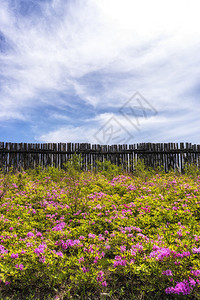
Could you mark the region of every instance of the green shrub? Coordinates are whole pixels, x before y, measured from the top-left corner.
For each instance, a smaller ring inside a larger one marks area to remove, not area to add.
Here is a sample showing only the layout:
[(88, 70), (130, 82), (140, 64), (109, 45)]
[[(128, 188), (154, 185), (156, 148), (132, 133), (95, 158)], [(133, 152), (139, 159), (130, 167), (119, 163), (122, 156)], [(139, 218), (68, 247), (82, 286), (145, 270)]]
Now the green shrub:
[(83, 166), (83, 159), (81, 155), (81, 154), (74, 153), (71, 157), (67, 162), (62, 165), (64, 165), (64, 169), (66, 170), (69, 175), (73, 176), (77, 176), (78, 173), (79, 175), (82, 170)]
[[(137, 299), (194, 299), (199, 299), (200, 248), (199, 207), (200, 190), (199, 185), (199, 178), (183, 175), (177, 176), (172, 171), (167, 174), (155, 173), (145, 167), (144, 162), (136, 163), (136, 176), (130, 176), (121, 172), (120, 167), (113, 166), (109, 161), (99, 165), (99, 173), (83, 172), (80, 157), (75, 156), (62, 172), (52, 168), (33, 173), (21, 172), (0, 176), (0, 298), (12, 300), (35, 299), (68, 299)], [(165, 289), (175, 287), (177, 282), (190, 284), (190, 294), (183, 296), (183, 289), (179, 295), (173, 294), (168, 295)]]
[(196, 176), (200, 175), (200, 171), (195, 163), (186, 163), (184, 166), (183, 171), (185, 175), (193, 177), (198, 177)]
[(122, 174), (122, 166), (118, 166), (114, 164), (111, 163), (111, 161), (105, 159), (103, 162), (97, 160), (96, 163), (97, 165), (96, 172), (102, 172), (100, 173), (106, 177), (106, 178), (111, 179), (116, 176)]
[(133, 162), (134, 168), (133, 175), (141, 178), (144, 180), (146, 180), (154, 174), (155, 174), (155, 170), (152, 169), (154, 168), (148, 167), (146, 166), (143, 159), (134, 159)]

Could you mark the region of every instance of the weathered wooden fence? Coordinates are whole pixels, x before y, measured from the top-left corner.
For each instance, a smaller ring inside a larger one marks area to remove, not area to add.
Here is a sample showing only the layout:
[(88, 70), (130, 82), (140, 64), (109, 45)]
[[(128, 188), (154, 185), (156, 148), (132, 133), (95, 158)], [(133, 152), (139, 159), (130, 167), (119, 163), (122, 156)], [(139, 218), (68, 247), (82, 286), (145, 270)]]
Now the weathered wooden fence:
[(82, 163), (82, 167), (85, 171), (89, 168), (96, 168), (96, 160), (103, 161), (106, 159), (117, 165), (121, 164), (126, 171), (132, 172), (134, 169), (134, 162), (138, 159), (144, 159), (145, 164), (152, 167), (163, 166), (167, 173), (170, 169), (175, 169), (177, 168), (182, 171), (186, 162), (191, 163), (195, 163), (199, 168), (200, 164), (200, 145), (188, 143), (143, 143), (127, 145), (93, 145), (86, 143), (50, 143), (46, 144), (18, 143), (8, 143), (0, 142), (0, 168), (6, 173), (11, 167), (15, 170), (19, 170), (31, 168), (35, 168), (38, 164), (43, 167), (52, 166), (63, 168), (63, 165), (74, 153), (81, 154), (83, 159)]

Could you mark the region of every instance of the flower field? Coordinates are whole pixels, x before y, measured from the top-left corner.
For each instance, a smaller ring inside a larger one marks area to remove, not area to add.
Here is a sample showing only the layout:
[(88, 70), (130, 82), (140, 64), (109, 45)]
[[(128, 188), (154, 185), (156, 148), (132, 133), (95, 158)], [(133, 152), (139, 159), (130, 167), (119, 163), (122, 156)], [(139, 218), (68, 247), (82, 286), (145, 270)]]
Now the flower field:
[(69, 173), (51, 168), (49, 171), (30, 171), (13, 174), (0, 175), (0, 299), (138, 299), (200, 299), (200, 176), (192, 177), (185, 175), (155, 173), (147, 178), (123, 174), (112, 177), (104, 175), (100, 172), (96, 173), (89, 172)]

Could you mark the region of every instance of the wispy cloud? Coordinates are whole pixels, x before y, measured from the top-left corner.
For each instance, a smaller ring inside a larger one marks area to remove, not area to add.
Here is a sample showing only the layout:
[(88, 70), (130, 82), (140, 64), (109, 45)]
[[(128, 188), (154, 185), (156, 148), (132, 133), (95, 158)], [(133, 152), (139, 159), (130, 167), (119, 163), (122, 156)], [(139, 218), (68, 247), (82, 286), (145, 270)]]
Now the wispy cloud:
[[(0, 122), (12, 120), (23, 122), (25, 130), (37, 141), (77, 141), (95, 142), (94, 136), (101, 126), (108, 121), (111, 115), (127, 126), (128, 130), (134, 130), (123, 119), (119, 112), (120, 107), (138, 90), (158, 111), (158, 115), (148, 120), (143, 120), (144, 125), (131, 142), (176, 139), (197, 139), (198, 135), (195, 128), (199, 126), (199, 80), (200, 46), (198, 42), (200, 37), (199, 1), (192, 0), (189, 5), (187, 0), (168, 1), (164, 3), (157, 0), (149, 1), (115, 0), (87, 0), (83, 1), (73, 0), (37, 0), (33, 1), (15, 0), (1, 0), (0, 5), (0, 101), (1, 107)], [(23, 134), (17, 138), (23, 140)]]

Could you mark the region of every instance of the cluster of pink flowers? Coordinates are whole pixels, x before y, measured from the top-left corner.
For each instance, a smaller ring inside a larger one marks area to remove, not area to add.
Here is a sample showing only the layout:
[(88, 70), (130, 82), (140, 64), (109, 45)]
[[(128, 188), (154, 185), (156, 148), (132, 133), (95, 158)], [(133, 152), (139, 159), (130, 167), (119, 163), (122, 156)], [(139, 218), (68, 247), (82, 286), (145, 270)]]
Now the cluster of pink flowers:
[(137, 237), (138, 236), (142, 237), (145, 241), (149, 241), (149, 238), (146, 236), (140, 233), (137, 233)]
[(38, 237), (42, 237), (42, 233), (41, 232), (37, 232), (36, 235)]
[(102, 286), (107, 286), (107, 283), (104, 279), (104, 273), (105, 272), (101, 271), (98, 273), (97, 280), (99, 282), (101, 282)]
[(65, 248), (65, 250), (69, 248), (70, 247), (78, 246), (82, 246), (82, 243), (81, 245), (80, 240), (74, 240), (68, 239), (68, 241), (67, 239), (65, 243), (63, 240), (55, 242), (55, 245), (61, 245), (64, 250)]
[(126, 227), (121, 227), (123, 226), (120, 227), (117, 229), (123, 233), (126, 233), (126, 231), (131, 232), (133, 230), (137, 231), (138, 232), (142, 232), (142, 229), (139, 228), (134, 226)]
[(182, 230), (178, 230), (180, 231), (177, 231), (177, 235), (180, 237), (182, 237)]
[(152, 251), (148, 257), (149, 258), (156, 257), (156, 260), (163, 260), (164, 257), (169, 257), (171, 254), (171, 250), (168, 248), (163, 248), (161, 247), (154, 251)]
[(11, 258), (15, 259), (19, 257), (19, 254), (17, 253), (12, 253), (11, 256)]
[(51, 251), (58, 256), (63, 257), (63, 253), (60, 251), (56, 252), (55, 250)]
[(85, 273), (90, 272), (88, 271), (90, 270), (85, 267), (80, 268), (82, 269), (83, 273)]
[(104, 252), (100, 253), (101, 252), (97, 251), (97, 255), (96, 255), (94, 260), (93, 263), (96, 264), (98, 260), (102, 259), (105, 255), (105, 253)]
[[(124, 182), (128, 180), (128, 179), (132, 179), (130, 177), (122, 175), (120, 175), (118, 176), (113, 178), (109, 183), (110, 185), (115, 186), (116, 184)], [(126, 184), (125, 186), (127, 186)]]
[(143, 251), (143, 247), (141, 243), (138, 242), (137, 244), (131, 246), (131, 249), (135, 251), (135, 252), (139, 251), (137, 252), (142, 252)]
[(178, 296), (181, 292), (184, 295), (189, 295), (196, 283), (193, 279), (190, 279), (190, 285), (189, 282), (186, 280), (185, 280), (182, 282), (178, 282), (175, 287), (169, 287), (165, 289), (166, 294), (178, 294)]
[(90, 194), (88, 197), (88, 198), (93, 200), (98, 199), (104, 198), (104, 197), (108, 195), (102, 192), (95, 192), (94, 194)]
[(120, 246), (120, 252), (122, 253), (126, 251), (126, 246)]
[(35, 248), (34, 252), (35, 252), (39, 257), (40, 253), (44, 253), (44, 250), (47, 246), (44, 244), (40, 244), (38, 248)]
[(191, 273), (192, 274), (195, 276), (200, 276), (200, 270), (192, 270)]
[[(82, 212), (82, 211), (80, 210), (78, 211), (72, 215), (77, 216)], [(82, 213), (82, 215), (83, 215), (83, 214)]]
[(8, 249), (7, 251), (4, 246), (0, 245), (0, 253), (3, 254), (7, 254), (8, 253)]
[(197, 249), (196, 247), (192, 249), (192, 252), (195, 253), (200, 253), (200, 247), (198, 248)]
[(110, 250), (111, 246), (107, 244), (106, 246), (105, 244), (105, 248), (108, 250)]
[(131, 190), (132, 192), (132, 190), (136, 190), (136, 187), (131, 184), (127, 187), (127, 190)]
[(103, 275), (104, 277), (104, 272), (102, 271), (101, 270), (98, 274), (97, 279), (98, 283), (100, 281), (101, 283), (104, 279)]
[(172, 251), (174, 259), (175, 258), (180, 257), (181, 258), (185, 257), (189, 257), (191, 254), (188, 250), (187, 252), (185, 251), (181, 253), (177, 253), (176, 251)]
[(172, 271), (168, 269), (168, 270), (163, 271), (162, 274), (165, 275), (169, 276), (173, 276)]
[(127, 262), (126, 259), (122, 259), (122, 257), (120, 256), (115, 256), (115, 258), (113, 259), (115, 259), (113, 263), (113, 267), (116, 268), (118, 266), (126, 266)]
[(91, 238), (95, 239), (96, 235), (94, 234), (89, 233), (88, 236), (88, 238)]
[(98, 234), (100, 235), (98, 237), (99, 241), (104, 241), (105, 239), (102, 234)]
[(147, 205), (144, 207), (139, 207), (138, 210), (143, 210), (147, 212), (151, 212), (150, 211), (151, 206)]
[(56, 226), (52, 228), (52, 231), (59, 231), (63, 230), (66, 225), (66, 223), (64, 222), (60, 222), (60, 223), (56, 225)]
[(28, 238), (33, 237), (34, 237), (34, 233), (30, 232), (28, 232), (27, 235)]
[(45, 256), (41, 256), (39, 259), (40, 262), (45, 263)]
[(16, 188), (18, 188), (18, 186), (14, 183), (11, 185)]
[(79, 264), (80, 263), (84, 261), (84, 257), (80, 257), (78, 260)]
[(23, 270), (24, 267), (23, 264), (17, 264), (14, 266), (18, 269)]

